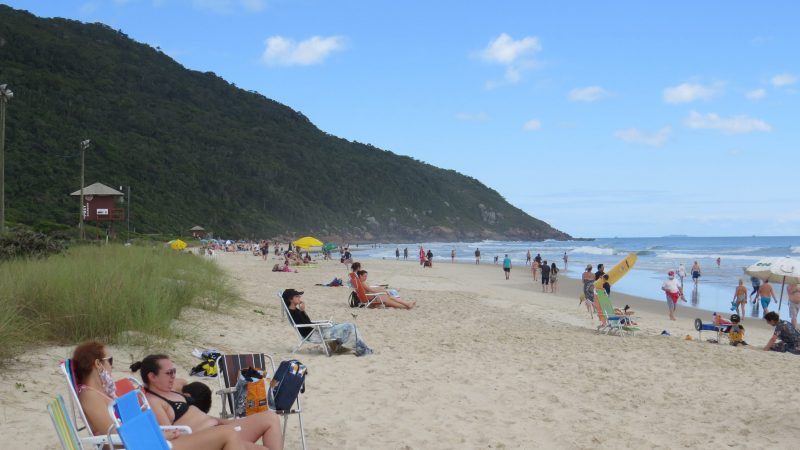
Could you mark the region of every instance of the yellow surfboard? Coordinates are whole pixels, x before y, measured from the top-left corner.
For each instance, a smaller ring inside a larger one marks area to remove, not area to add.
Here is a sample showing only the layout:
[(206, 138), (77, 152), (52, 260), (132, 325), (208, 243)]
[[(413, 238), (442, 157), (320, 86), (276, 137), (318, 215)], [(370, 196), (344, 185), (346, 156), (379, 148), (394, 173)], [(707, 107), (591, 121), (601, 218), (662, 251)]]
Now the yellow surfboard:
[[(609, 277), (608, 281), (610, 285), (614, 285), (619, 280), (633, 267), (637, 260), (637, 255), (634, 253), (630, 253), (621, 261), (606, 273)], [(602, 278), (596, 281), (595, 285), (597, 289), (602, 289), (604, 279)]]

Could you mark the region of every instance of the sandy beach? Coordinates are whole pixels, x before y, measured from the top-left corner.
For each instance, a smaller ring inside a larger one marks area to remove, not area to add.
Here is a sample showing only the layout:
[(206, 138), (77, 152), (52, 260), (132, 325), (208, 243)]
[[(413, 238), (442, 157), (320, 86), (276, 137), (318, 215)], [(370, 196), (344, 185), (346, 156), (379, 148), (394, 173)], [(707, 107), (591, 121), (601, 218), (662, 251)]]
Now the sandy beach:
[[(218, 314), (190, 308), (174, 325), (181, 331), (179, 341), (162, 350), (171, 355), (183, 377), (197, 361), (189, 354), (193, 348), (216, 348), (226, 352), (267, 352), (279, 360), (289, 358), (297, 338), (281, 314), (276, 292), (290, 287), (302, 290), (310, 318), (357, 322), (362, 337), (375, 353), (362, 359), (346, 353), (327, 358), (318, 348), (303, 349), (294, 356), (308, 365), (307, 392), (302, 396), (309, 449), (357, 448), (366, 449), (531, 448), (565, 449), (674, 448), (790, 449), (798, 446), (796, 411), (800, 393), (794, 378), (800, 365), (798, 356), (760, 351), (772, 332), (760, 320), (746, 318), (748, 349), (699, 341), (692, 325), (697, 312), (678, 307), (678, 322), (668, 321), (665, 304), (614, 294), (615, 306), (631, 305), (638, 313), (641, 333), (631, 338), (596, 334), (596, 324), (577, 300), (578, 282), (561, 277), (558, 294), (542, 293), (526, 266), (515, 266), (507, 282), (500, 266), (437, 262), (432, 269), (422, 269), (416, 260), (363, 261), (372, 283), (387, 283), (419, 307), (411, 311), (350, 309), (346, 304), (349, 288), (314, 286), (347, 274), (343, 264), (323, 260), (314, 268), (300, 268), (298, 273), (271, 273), (275, 260), (264, 261), (245, 253), (217, 255), (218, 262), (231, 273), (246, 301)], [(66, 391), (57, 363), (71, 354), (73, 346), (38, 348), (5, 363), (0, 389), (0, 435), (28, 437), (30, 442), (0, 445), (4, 448), (57, 449), (58, 443), (45, 408), (47, 400)], [(140, 347), (112, 346), (115, 379), (129, 374), (126, 366), (150, 352)], [(300, 448), (296, 418), (289, 421), (286, 448)], [(219, 413), (219, 401), (216, 397), (211, 413)], [(658, 335), (666, 328), (672, 337)], [(216, 390), (216, 380), (206, 380)]]

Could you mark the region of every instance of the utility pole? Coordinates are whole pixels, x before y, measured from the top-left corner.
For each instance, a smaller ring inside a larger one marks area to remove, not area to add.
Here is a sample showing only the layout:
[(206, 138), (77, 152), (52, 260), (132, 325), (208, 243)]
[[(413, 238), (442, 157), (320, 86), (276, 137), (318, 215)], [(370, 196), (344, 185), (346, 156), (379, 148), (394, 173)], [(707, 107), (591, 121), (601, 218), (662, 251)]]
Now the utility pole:
[(9, 89), (7, 89), (7, 84), (0, 84), (0, 233), (5, 233), (5, 204), (4, 181), (4, 153), (5, 131), (5, 116), (6, 104), (13, 96), (13, 92)]
[(85, 155), (85, 151), (90, 146), (91, 141), (87, 139), (80, 142), (81, 156), (81, 169), (80, 192), (80, 220), (79, 224), (80, 238), (81, 240), (85, 240), (84, 222), (84, 191)]
[[(131, 206), (131, 186), (130, 185), (126, 186), (127, 190), (126, 207), (125, 214), (126, 212), (127, 228), (127, 236), (126, 238), (127, 242), (130, 242), (130, 228)], [(123, 191), (123, 186), (120, 186), (120, 191)]]

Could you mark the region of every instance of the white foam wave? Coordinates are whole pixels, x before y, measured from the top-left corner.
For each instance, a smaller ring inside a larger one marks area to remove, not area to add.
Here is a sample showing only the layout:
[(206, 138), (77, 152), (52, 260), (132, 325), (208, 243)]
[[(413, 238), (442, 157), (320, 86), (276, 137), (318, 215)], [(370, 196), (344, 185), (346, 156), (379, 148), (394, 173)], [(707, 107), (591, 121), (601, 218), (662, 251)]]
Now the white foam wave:
[(597, 255), (614, 255), (614, 248), (605, 248), (590, 246), (581, 246), (575, 248), (570, 251), (570, 253), (579, 253)]
[(680, 259), (698, 260), (703, 259), (715, 259), (718, 257), (723, 260), (757, 260), (765, 257), (764, 256), (748, 255), (738, 255), (716, 254), (690, 254), (684, 253), (664, 252), (656, 255), (657, 258)]
[(792, 246), (790, 249), (791, 253), (796, 253), (794, 254), (800, 253), (800, 246)]

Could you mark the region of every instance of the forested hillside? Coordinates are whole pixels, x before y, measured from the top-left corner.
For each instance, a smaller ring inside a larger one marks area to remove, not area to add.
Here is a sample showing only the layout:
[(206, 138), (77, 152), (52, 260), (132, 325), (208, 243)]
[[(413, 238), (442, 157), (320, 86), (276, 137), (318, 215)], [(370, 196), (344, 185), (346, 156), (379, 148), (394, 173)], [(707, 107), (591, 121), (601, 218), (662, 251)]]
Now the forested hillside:
[(319, 130), (302, 114), (257, 93), (244, 91), (213, 74), (188, 70), (157, 49), (134, 41), (103, 24), (87, 24), (65, 19), (42, 19), (0, 4), (0, 83), (7, 83), (16, 96), (8, 103), (6, 123), (6, 220), (50, 229), (77, 223), (77, 201), (67, 194), (78, 189), (80, 172), (79, 142), (90, 138), (93, 143), (86, 156), (86, 185), (98, 181), (112, 187), (132, 185), (134, 206), (133, 221), (137, 232), (179, 233), (198, 223), (218, 235), (241, 237), (272, 237), (296, 233), (355, 240), (430, 239), (452, 240), (568, 238), (563, 233), (521, 211), (475, 179), (367, 145), (336, 137)]

